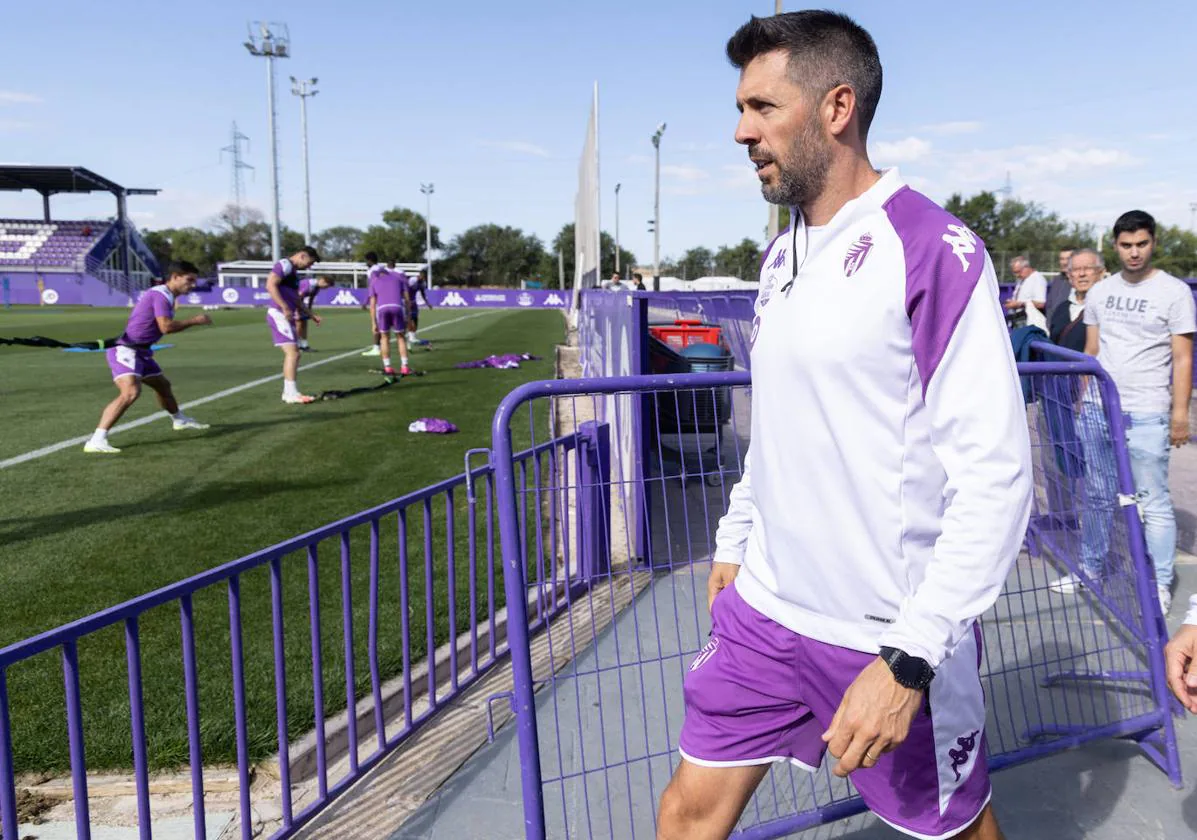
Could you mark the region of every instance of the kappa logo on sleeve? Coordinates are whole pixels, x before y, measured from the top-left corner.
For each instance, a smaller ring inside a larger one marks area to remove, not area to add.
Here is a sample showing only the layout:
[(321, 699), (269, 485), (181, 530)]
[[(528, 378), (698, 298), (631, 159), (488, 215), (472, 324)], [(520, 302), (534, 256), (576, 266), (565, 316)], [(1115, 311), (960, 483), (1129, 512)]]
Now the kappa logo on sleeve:
[(954, 255), (959, 259), (964, 271), (969, 269), (969, 261), (965, 258), (969, 255), (975, 254), (977, 238), (973, 232), (963, 225), (949, 224), (947, 228), (948, 232), (942, 236), (942, 240), (950, 246)]

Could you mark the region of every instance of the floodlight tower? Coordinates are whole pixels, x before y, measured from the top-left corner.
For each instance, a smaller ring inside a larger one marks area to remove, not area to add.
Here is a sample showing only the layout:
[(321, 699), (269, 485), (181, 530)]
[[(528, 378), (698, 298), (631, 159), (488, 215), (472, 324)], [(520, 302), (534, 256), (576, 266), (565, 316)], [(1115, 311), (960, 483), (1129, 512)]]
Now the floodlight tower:
[(243, 43), (251, 55), (265, 58), (267, 64), (269, 141), (271, 149), (271, 178), (272, 200), (271, 243), (272, 260), (278, 261), (280, 257), (279, 187), (278, 182), (278, 156), (276, 128), (274, 65), (275, 59), (289, 58), (290, 54), (289, 32), (285, 23), (256, 22), (250, 25), (248, 39)]

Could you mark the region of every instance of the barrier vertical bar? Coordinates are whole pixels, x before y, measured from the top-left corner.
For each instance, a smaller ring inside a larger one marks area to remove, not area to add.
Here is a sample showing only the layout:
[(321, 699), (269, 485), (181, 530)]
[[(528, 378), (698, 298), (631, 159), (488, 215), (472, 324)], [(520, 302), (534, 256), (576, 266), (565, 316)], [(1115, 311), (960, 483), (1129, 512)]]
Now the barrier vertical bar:
[(412, 711), (411, 650), (409, 608), (409, 583), (407, 537), (407, 512), (405, 507), (398, 510), (397, 529), (398, 553), (399, 557), (401, 626), (403, 657), (403, 686), (405, 725), (409, 730), (412, 725)]
[(374, 705), (374, 723), (376, 731), (376, 738), (379, 750), (385, 749), (386, 743), (382, 695), (382, 684), (378, 650), (380, 565), (379, 560), (379, 521), (375, 519), (370, 524), (369, 612), (368, 651), (372, 693)]
[(90, 824), (80, 689), (77, 644), (75, 638), (63, 643), (62, 651), (70, 760), (75, 810), (76, 837), (80, 840), (90, 840)]
[(128, 687), (130, 708), (130, 720), (134, 765), (134, 771), (138, 816), (138, 828), (140, 840), (151, 840), (152, 836), (148, 781), (148, 775), (142, 682), (141, 658), (138, 617), (134, 616), (125, 620), (125, 631)]
[(308, 547), (309, 620), (310, 626), (314, 710), (315, 725), (318, 796), (322, 800), (328, 796), (327, 763), (325, 735), (325, 722), (323, 687), (321, 612), (320, 607), (318, 546), (314, 544)]
[(235, 729), (240, 801), (240, 824), (242, 840), (253, 840), (253, 825), (250, 798), (250, 785), (243, 654), (240, 608), (240, 577), (235, 575), (228, 580), (228, 589), (230, 624), (230, 642), (233, 678)]
[(455, 694), (458, 688), (456, 591), (455, 546), (455, 530), (454, 523), (455, 507), (453, 489), (449, 488), (445, 491), (446, 541), (448, 619), (448, 634), (450, 681), (450, 695)]
[(492, 427), (492, 457), (498, 502), (501, 550), (507, 606), (507, 634), (513, 674), (513, 703), (520, 757), (525, 836), (529, 840), (545, 840), (546, 832), (538, 737), (536, 723), (526, 601), (524, 592), (525, 580), (522, 548), (523, 535), (519, 529), (512, 447), (509, 426), (512, 413), (521, 401), (518, 389), (502, 401), (494, 417)]
[(356, 775), (359, 767), (355, 680), (355, 670), (353, 640), (351, 557), (349, 531), (342, 532), (340, 542), (342, 599), (343, 635), (345, 662), (345, 684), (348, 742), (348, 755), (351, 774)]
[(203, 840), (207, 837), (204, 801), (204, 787), (200, 725), (197, 664), (195, 647), (193, 605), (191, 595), (184, 595), (180, 600), (180, 617), (189, 754), (189, 760), (192, 788), (193, 827), (196, 840)]
[(0, 668), (0, 829), (5, 837), (18, 837), (18, 825), (12, 745), (12, 737), (7, 684), (7, 668)]
[(579, 449), (579, 464), (578, 485), (580, 497), (578, 525), (582, 533), (582, 577), (588, 581), (608, 572), (610, 564), (611, 516), (610, 478), (611, 460), (610, 424), (588, 421), (578, 425), (578, 433), (583, 442)]
[(276, 719), (283, 828), (289, 828), (293, 822), (292, 805), (292, 794), (290, 781), (289, 742), (287, 718), (287, 695), (285, 661), (284, 627), (282, 603), (281, 558), (275, 556), (270, 564), (271, 604), (276, 697)]

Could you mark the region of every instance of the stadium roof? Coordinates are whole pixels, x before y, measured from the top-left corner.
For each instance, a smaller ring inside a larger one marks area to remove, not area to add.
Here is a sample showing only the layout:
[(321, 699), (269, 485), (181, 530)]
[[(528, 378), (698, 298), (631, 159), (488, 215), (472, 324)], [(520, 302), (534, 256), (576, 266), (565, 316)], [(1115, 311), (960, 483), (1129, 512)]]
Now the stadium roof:
[(13, 191), (34, 190), (45, 196), (61, 193), (76, 193), (109, 192), (115, 195), (156, 195), (160, 190), (140, 188), (126, 188), (85, 168), (70, 166), (46, 166), (0, 165), (0, 191)]

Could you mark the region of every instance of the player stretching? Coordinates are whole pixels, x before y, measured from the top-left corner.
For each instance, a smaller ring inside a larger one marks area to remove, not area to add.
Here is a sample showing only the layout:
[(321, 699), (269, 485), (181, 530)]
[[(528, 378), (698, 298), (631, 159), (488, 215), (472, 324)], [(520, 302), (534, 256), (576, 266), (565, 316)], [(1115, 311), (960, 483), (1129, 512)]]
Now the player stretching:
[(170, 384), (153, 356), (152, 345), (165, 334), (177, 333), (191, 327), (211, 324), (210, 316), (202, 314), (182, 321), (174, 319), (175, 298), (191, 291), (195, 285), (199, 269), (189, 262), (176, 262), (169, 265), (165, 284), (151, 287), (142, 294), (130, 315), (125, 330), (114, 347), (107, 351), (107, 359), (119, 394), (103, 411), (99, 425), (83, 449), (88, 453), (116, 454), (122, 451), (108, 444), (108, 432), (139, 397), (143, 381), (155, 391), (159, 404), (171, 415), (174, 430), (202, 430), (210, 427), (184, 414), (179, 407)]
[[(367, 286), (369, 286), (373, 279), (378, 273), (387, 270), (379, 261), (377, 253), (372, 251), (365, 254), (364, 259), (367, 266)], [(381, 338), (373, 312), (371, 309), (370, 319), (371, 325), (373, 346), (368, 350), (363, 352), (361, 356), (381, 356)], [(369, 309), (369, 301), (363, 308)]]
[(429, 309), (434, 308), (427, 297), (427, 271), (422, 271), (409, 281), (411, 305), (410, 306), (407, 333), (408, 344), (412, 346), (427, 345), (429, 342), (417, 338), (419, 311), (417, 299), (417, 295), (423, 296), (424, 303)]
[(406, 274), (385, 269), (375, 273), (370, 282), (368, 300), (371, 317), (380, 336), (380, 348), (385, 374), (392, 377), (396, 375), (390, 360), (390, 335), (394, 333), (400, 355), (401, 367), (399, 372), (402, 376), (410, 374), (408, 363), (408, 349), (404, 334), (411, 298)]
[(322, 319), (312, 313), (318, 292), (323, 289), (331, 288), (334, 284), (328, 277), (318, 277), (316, 278), (306, 278), (300, 282), (298, 291), (301, 307), (297, 326), (298, 344), (299, 351), (307, 351), (311, 349), (307, 339), (307, 326), (309, 319), (319, 325)]
[(281, 349), (284, 355), (283, 374), (284, 383), (282, 401), (289, 404), (306, 404), (314, 401), (314, 397), (302, 394), (298, 390), (296, 380), (300, 352), (296, 343), (295, 325), (303, 311), (300, 299), (298, 272), (306, 269), (319, 260), (319, 254), (310, 246), (305, 246), (290, 257), (282, 259), (275, 263), (267, 280), (267, 290), (271, 298), (267, 312), (267, 322), (270, 327), (275, 345)]

